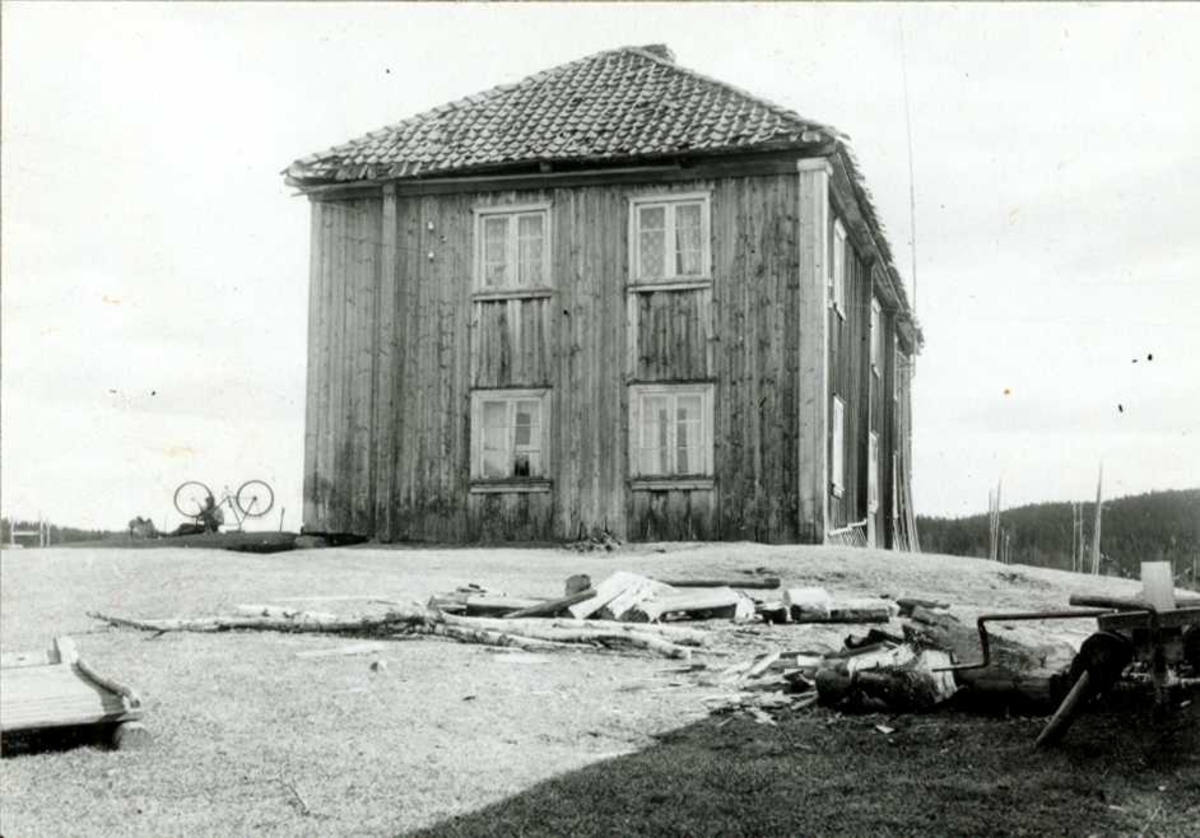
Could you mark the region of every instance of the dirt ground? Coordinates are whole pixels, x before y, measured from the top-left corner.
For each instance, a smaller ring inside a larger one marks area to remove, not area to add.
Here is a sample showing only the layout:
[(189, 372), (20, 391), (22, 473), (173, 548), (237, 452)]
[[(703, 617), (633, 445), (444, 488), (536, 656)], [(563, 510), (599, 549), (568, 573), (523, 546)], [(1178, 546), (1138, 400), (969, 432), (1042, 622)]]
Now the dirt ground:
[[(670, 663), (656, 657), (593, 652), (516, 655), (431, 639), (396, 641), (376, 656), (302, 658), (297, 652), (343, 646), (344, 638), (250, 633), (149, 635), (100, 627), (85, 615), (89, 609), (138, 618), (226, 613), (238, 604), (270, 602), (344, 614), (364, 609), (368, 597), (421, 600), (469, 582), (514, 595), (560, 596), (565, 576), (583, 571), (598, 579), (619, 568), (664, 577), (772, 573), (791, 585), (820, 584), (835, 594), (913, 596), (945, 599), (965, 618), (979, 611), (1063, 607), (1070, 592), (1133, 594), (1137, 583), (962, 559), (837, 548), (721, 544), (654, 546), (583, 554), (563, 549), (332, 549), (261, 555), (199, 550), (56, 549), (0, 553), (0, 644), (4, 651), (43, 649), (54, 635), (70, 634), (86, 661), (141, 692), (155, 743), (148, 751), (116, 752), (93, 747), (12, 756), (0, 761), (0, 833), (11, 838), (34, 835), (394, 835), (443, 823), (517, 796), (539, 783), (645, 750), (667, 732), (705, 723), (712, 688), (674, 678)], [(716, 652), (697, 657), (716, 665), (741, 659), (759, 648), (837, 646), (848, 627), (789, 626), (748, 629), (713, 623), (720, 636)], [(1055, 627), (1061, 639), (1081, 639), (1092, 627), (1086, 622)]]

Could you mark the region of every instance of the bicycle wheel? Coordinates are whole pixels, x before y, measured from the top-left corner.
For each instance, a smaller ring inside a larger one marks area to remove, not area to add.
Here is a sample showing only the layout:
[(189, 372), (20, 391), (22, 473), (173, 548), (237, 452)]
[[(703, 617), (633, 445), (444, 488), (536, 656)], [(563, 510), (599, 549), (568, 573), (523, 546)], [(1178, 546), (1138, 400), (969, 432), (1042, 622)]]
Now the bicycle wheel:
[(239, 488), (235, 497), (235, 501), (240, 512), (247, 517), (260, 517), (268, 513), (273, 506), (274, 500), (273, 490), (268, 484), (260, 480), (251, 480), (242, 484)]
[(197, 518), (213, 499), (213, 495), (206, 485), (198, 481), (186, 481), (176, 489), (174, 496), (174, 505), (178, 512), (186, 517)]

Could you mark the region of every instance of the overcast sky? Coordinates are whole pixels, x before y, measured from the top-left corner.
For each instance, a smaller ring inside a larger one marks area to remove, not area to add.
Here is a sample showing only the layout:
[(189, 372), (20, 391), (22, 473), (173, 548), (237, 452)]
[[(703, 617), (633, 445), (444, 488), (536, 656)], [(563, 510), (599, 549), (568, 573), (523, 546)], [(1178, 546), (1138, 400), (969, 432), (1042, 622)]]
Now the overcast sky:
[(666, 42), (681, 63), (836, 126), (851, 136), (908, 282), (912, 281), (900, 31), (905, 29), (917, 192), (918, 312), (927, 339), (915, 382), (915, 493), (919, 512), (948, 515), (984, 511), (989, 486), (1002, 476), (1006, 504), (1088, 497), (1103, 458), (1107, 495), (1200, 485), (1200, 61), (1195, 57), (1200, 11), (1196, 6), (605, 5), (27, 4), (3, 3), (2, 510), (11, 517), (45, 514), (58, 523), (118, 528), (137, 513), (174, 527), (170, 492), (183, 479), (199, 478), (217, 487), (258, 476), (274, 483), (290, 529), (300, 526), (309, 211), (278, 174), (289, 161), (427, 108), (606, 48)]

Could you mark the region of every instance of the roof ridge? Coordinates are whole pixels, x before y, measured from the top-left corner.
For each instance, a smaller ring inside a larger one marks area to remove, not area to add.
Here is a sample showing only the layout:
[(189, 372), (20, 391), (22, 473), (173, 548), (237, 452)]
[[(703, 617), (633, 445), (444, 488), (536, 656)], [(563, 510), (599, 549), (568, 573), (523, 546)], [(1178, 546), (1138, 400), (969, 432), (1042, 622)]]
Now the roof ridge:
[(751, 93), (739, 87), (662, 57), (639, 46), (622, 47), (620, 51), (634, 53), (646, 59), (670, 68), (708, 84), (723, 88), (755, 104), (766, 108), (777, 115), (801, 124), (806, 129), (818, 129), (830, 132), (831, 138), (839, 140), (844, 136), (839, 130), (832, 126), (802, 116), (793, 110)]

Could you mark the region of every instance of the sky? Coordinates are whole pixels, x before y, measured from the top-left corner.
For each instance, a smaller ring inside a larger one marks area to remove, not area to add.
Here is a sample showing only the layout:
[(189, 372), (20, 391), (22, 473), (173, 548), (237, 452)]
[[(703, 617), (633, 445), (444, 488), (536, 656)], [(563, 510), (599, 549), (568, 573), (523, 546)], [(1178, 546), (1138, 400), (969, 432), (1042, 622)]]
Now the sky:
[(837, 127), (851, 137), (910, 289), (912, 244), (902, 68), (907, 67), (916, 207), (916, 307), (926, 340), (914, 385), (914, 493), (921, 514), (958, 515), (984, 511), (989, 488), (1002, 478), (1005, 505), (1092, 497), (1101, 460), (1107, 496), (1200, 485), (1200, 71), (1200, 7), (1192, 5), (582, 4), (67, 4), (3, 3), (0, 187), (0, 511), (13, 518), (45, 516), (59, 524), (120, 529), (137, 514), (174, 527), (171, 492), (184, 479), (200, 479), (217, 489), (262, 477), (277, 489), (270, 527), (301, 525), (309, 209), (279, 175), (290, 161), (437, 105), (603, 49), (666, 42), (680, 63)]

